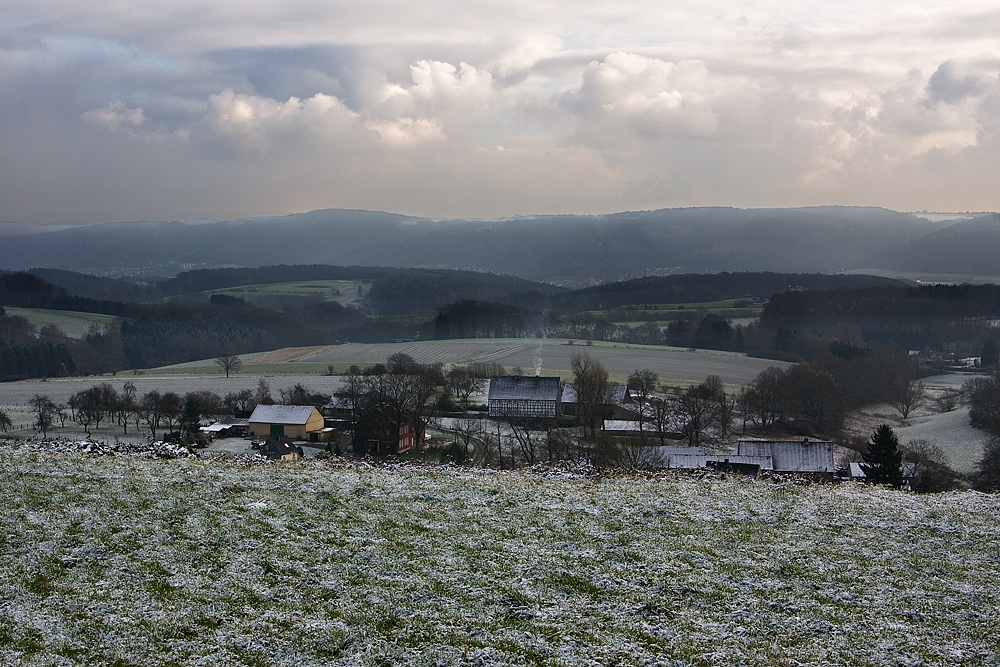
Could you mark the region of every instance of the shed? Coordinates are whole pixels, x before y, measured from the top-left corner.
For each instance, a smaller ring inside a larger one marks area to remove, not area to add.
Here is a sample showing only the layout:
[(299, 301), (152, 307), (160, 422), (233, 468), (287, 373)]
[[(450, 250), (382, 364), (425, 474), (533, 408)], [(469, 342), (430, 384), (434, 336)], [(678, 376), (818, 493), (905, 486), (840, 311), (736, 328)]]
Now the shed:
[(239, 437), (244, 435), (247, 431), (249, 424), (248, 420), (244, 418), (230, 421), (218, 421), (208, 426), (200, 427), (199, 430), (204, 436), (212, 440), (219, 438)]

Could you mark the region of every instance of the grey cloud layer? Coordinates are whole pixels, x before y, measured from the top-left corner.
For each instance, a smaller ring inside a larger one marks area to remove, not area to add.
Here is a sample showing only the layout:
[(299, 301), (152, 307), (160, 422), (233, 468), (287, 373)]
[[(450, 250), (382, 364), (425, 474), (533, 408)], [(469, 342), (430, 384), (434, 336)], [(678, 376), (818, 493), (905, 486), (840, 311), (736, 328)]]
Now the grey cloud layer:
[(1000, 3), (743, 3), (705, 2), (685, 10), (636, 1), (584, 8), (562, 1), (522, 3), (278, 2), (239, 3), (55, 2), (13, 0), (0, 9), (0, 134), (7, 158), (0, 160), (0, 218), (30, 222), (87, 222), (112, 219), (226, 217), (337, 207), (380, 209), (437, 217), (604, 211), (686, 205), (776, 206), (829, 203), (882, 205), (902, 209), (998, 209), (1000, 64), (995, 42), (1000, 26)]

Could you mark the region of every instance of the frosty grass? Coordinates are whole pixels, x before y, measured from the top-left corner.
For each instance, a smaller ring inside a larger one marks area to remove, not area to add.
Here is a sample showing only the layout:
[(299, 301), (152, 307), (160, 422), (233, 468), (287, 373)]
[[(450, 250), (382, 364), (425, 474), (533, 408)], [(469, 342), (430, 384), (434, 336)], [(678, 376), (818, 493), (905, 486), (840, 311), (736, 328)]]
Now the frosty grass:
[(968, 492), (922, 496), (854, 485), (808, 485), (673, 475), (599, 475), (569, 471), (506, 472), (397, 465), (268, 464), (261, 461), (145, 458), (170, 452), (83, 452), (84, 446), (31, 446), (0, 443), (0, 665), (213, 665), (874, 665), (999, 664), (1000, 497)]

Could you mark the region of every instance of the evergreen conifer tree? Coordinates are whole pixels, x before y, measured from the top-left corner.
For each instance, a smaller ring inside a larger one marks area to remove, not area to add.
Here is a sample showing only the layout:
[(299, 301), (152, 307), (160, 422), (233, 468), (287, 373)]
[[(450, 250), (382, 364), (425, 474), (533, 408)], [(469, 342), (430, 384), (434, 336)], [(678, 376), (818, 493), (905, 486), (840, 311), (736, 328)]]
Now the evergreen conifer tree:
[(872, 433), (868, 450), (864, 455), (865, 463), (860, 466), (865, 473), (867, 481), (878, 484), (889, 484), (895, 487), (902, 486), (902, 456), (898, 438), (890, 426), (883, 424)]

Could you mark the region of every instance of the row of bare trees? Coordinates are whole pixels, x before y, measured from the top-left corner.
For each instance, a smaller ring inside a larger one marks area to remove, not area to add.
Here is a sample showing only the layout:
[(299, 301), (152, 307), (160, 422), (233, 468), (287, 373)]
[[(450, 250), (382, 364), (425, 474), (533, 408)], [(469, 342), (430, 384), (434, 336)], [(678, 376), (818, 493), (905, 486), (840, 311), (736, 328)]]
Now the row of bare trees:
[[(275, 403), (269, 384), (261, 377), (255, 390), (248, 389), (228, 393), (223, 397), (205, 389), (182, 394), (154, 389), (140, 396), (133, 381), (126, 381), (120, 391), (111, 384), (103, 382), (71, 395), (65, 405), (57, 404), (45, 395), (35, 395), (29, 403), (32, 411), (34, 429), (45, 437), (58, 426), (64, 427), (67, 421), (77, 422), (89, 434), (112, 421), (127, 436), (131, 427), (135, 432), (146, 431), (153, 440), (162, 428), (171, 433), (178, 428), (187, 442), (196, 439), (201, 419), (225, 416), (247, 416), (257, 404), (271, 404)], [(305, 405), (326, 402), (326, 396), (312, 393), (301, 384), (279, 390), (280, 400), (286, 404)]]

